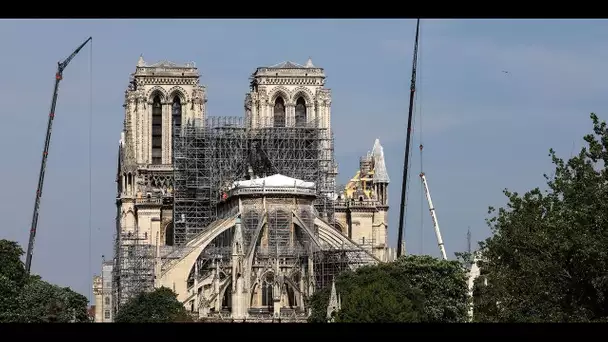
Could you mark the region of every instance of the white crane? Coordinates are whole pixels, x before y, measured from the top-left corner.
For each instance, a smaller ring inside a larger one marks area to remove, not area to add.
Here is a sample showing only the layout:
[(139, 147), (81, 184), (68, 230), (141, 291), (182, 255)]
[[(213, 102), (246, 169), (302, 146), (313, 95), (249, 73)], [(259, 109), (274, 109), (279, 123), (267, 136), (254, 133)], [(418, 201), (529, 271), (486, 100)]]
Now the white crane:
[(444, 260), (447, 260), (447, 257), (443, 241), (441, 235), (434, 206), (433, 205), (426, 177), (423, 171), (420, 175), (424, 190), (428, 203), (431, 217), (441, 255)]

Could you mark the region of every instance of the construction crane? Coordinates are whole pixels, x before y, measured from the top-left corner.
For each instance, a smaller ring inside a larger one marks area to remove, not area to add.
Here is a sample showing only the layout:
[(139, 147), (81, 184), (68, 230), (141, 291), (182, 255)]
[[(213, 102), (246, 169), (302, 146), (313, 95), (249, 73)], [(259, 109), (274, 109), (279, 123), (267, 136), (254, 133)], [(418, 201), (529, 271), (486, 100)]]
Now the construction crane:
[(88, 42), (92, 40), (90, 36), (86, 41), (79, 46), (70, 56), (63, 61), (58, 63), (57, 71), (55, 77), (55, 82), (51, 106), (48, 119), (46, 135), (42, 157), (41, 165), (36, 193), (33, 213), (28, 246), (26, 257), (25, 268), (28, 275), (30, 272), (33, 254), (34, 244), (37, 228), (41, 198), (49, 149), (53, 123), (58, 95), (59, 84), (63, 77), (63, 72), (71, 61)]
[(443, 241), (441, 235), (434, 206), (433, 205), (429, 189), (427, 180), (423, 171), (420, 175), (424, 190), (428, 203), (431, 217), (441, 255), (444, 260), (447, 260), (447, 257)]
[(416, 76), (417, 70), (418, 50), (420, 23), (419, 17), (417, 20), (415, 38), (412, 67), (410, 89), (407, 125), (405, 150), (402, 182), (400, 206), (397, 248), (397, 257), (400, 257), (405, 251), (404, 236), (405, 214), (407, 195), (407, 188), (409, 165), (410, 150), (413, 114), (416, 88)]

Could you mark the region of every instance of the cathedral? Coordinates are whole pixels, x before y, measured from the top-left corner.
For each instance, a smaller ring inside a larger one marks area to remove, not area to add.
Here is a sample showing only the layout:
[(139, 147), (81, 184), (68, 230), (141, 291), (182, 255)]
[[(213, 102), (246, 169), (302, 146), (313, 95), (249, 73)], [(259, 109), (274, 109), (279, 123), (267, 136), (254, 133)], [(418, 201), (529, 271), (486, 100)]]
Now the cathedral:
[(125, 94), (125, 116), (118, 149), (116, 234), (113, 259), (103, 263), (102, 275), (94, 277), (95, 322), (111, 322), (115, 313), (126, 301), (139, 293), (163, 286), (172, 289), (189, 312), (198, 320), (277, 321), (294, 322), (305, 321), (309, 313), (305, 299), (317, 290), (332, 285), (334, 277), (341, 271), (394, 259), (394, 250), (388, 247), (388, 176), (379, 139), (360, 160), (360, 168), (343, 188), (336, 188), (337, 165), (334, 160), (333, 137), (331, 130), (331, 90), (326, 87), (324, 69), (314, 65), (310, 59), (303, 65), (288, 61), (273, 66), (257, 68), (250, 78), (250, 90), (245, 96), (243, 117), (208, 116), (206, 88), (200, 84), (200, 74), (194, 63), (178, 64), (166, 61), (150, 64), (140, 57)]

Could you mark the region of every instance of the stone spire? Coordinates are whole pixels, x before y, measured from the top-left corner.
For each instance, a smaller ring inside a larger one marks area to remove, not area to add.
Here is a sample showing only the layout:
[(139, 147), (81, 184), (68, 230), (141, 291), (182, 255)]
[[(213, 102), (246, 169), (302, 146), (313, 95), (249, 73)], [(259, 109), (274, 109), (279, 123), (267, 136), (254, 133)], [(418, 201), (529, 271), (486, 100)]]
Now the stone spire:
[(241, 220), (239, 216), (236, 220), (236, 221), (233, 240), (232, 251), (233, 256), (243, 256), (244, 254), (244, 243), (241, 224)]
[(309, 57), (305, 65), (306, 68), (314, 68), (314, 63), (313, 65), (311, 57)]
[(143, 54), (141, 54), (138, 60), (137, 66), (139, 67), (143, 67), (145, 66), (145, 62), (143, 58)]
[(333, 319), (332, 315), (341, 309), (341, 301), (338, 295), (337, 294), (335, 284), (335, 280), (332, 280), (332, 286), (328, 305), (327, 310), (327, 320), (331, 322), (333, 321)]
[(245, 303), (246, 297), (244, 289), (244, 269), (243, 264), (244, 260), (244, 250), (242, 229), (240, 217), (237, 217), (235, 224), (232, 251), (232, 318), (241, 319), (246, 316), (246, 305)]
[(383, 152), (383, 148), (380, 143), (378, 139), (376, 139), (371, 153), (374, 161), (374, 170), (373, 183), (384, 183), (388, 184), (390, 181), (385, 163), (384, 153)]

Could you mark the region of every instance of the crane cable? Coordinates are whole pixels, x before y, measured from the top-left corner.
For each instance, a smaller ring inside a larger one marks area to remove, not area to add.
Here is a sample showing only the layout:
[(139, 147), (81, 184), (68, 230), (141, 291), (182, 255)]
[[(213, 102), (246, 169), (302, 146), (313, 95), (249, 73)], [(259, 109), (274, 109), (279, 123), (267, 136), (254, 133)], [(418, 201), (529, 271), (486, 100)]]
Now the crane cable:
[[(89, 102), (88, 137), (88, 211), (88, 259), (88, 271), (87, 276), (92, 280), (92, 206), (92, 146), (93, 116), (93, 43), (92, 39), (90, 43), (89, 73), (90, 82), (89, 89)], [(92, 305), (93, 295), (93, 283), (89, 288), (89, 299)]]

